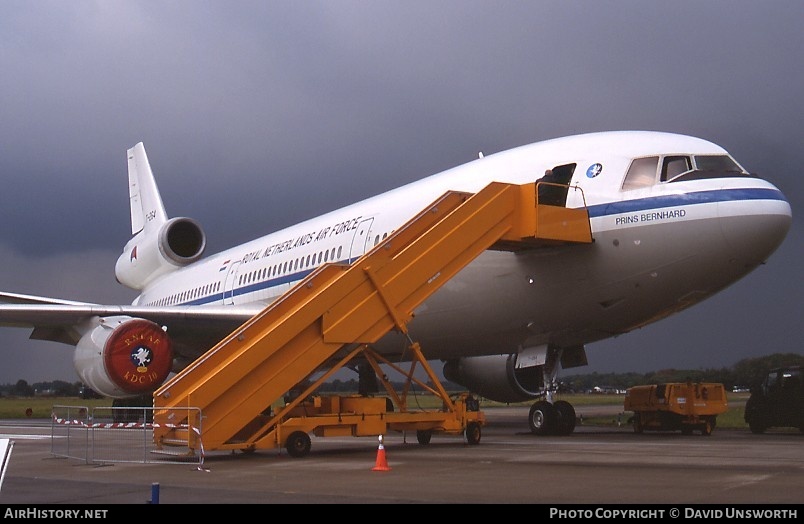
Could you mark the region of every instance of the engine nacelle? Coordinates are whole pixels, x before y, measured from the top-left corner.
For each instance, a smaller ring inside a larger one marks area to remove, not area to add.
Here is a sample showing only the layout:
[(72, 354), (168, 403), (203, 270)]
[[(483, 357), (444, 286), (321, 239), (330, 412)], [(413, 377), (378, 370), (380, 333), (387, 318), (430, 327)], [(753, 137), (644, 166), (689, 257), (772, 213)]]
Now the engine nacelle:
[(127, 244), (115, 267), (115, 274), (118, 282), (130, 288), (139, 290), (156, 278), (196, 261), (202, 256), (206, 246), (206, 237), (200, 225), (190, 218), (181, 217), (171, 219), (165, 222), (156, 234), (146, 235), (142, 232), (133, 237)]
[(491, 400), (508, 403), (519, 402), (535, 399), (541, 395), (543, 384), (543, 366), (533, 366), (516, 369), (517, 354), (459, 358), (445, 362), (443, 369), (443, 374), (446, 379), (467, 388), (474, 393)]
[(147, 320), (122, 316), (93, 319), (77, 345), (74, 357), (74, 364), (78, 375), (84, 384), (96, 392), (105, 396), (115, 398), (124, 398), (151, 393), (163, 384), (173, 368), (173, 353), (171, 341), (165, 332), (156, 324)]

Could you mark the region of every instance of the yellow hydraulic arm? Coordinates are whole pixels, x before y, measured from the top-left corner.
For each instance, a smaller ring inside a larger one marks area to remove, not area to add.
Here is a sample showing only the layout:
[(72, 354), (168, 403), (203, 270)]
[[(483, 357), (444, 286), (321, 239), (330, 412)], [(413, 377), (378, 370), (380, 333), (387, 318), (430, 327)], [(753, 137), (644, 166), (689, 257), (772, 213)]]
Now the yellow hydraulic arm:
[(198, 410), (203, 414), (203, 447), (207, 449), (247, 449), (270, 430), (262, 421), (271, 418), (261, 415), (285, 393), (326, 364), (346, 345), (374, 343), (393, 328), (407, 333), (406, 324), (412, 319), (413, 311), (459, 271), (487, 249), (513, 250), (559, 242), (588, 243), (592, 241), (587, 210), (537, 205), (535, 184), (517, 185), (493, 183), (476, 194), (448, 192), (352, 265), (325, 264), (257, 315), (236, 330), (154, 393), (154, 437), (157, 444), (179, 438), (193, 445), (194, 432), (180, 427), (201, 428), (202, 421), (188, 419)]

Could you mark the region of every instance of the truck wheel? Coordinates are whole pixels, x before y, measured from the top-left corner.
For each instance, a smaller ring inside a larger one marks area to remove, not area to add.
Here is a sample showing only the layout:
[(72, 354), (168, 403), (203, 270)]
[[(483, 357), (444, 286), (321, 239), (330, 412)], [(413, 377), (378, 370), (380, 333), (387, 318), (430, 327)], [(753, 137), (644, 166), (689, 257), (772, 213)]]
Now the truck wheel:
[(430, 443), (432, 435), (432, 430), (417, 430), (417, 441), (422, 445), (426, 445)]
[(475, 422), (471, 422), (466, 425), (465, 433), (466, 439), (468, 444), (473, 445), (479, 444), (481, 437), (481, 425)]
[(644, 428), (642, 424), (640, 413), (639, 414), (638, 412), (634, 414), (633, 419), (633, 425), (634, 433), (640, 434), (644, 432)]
[(760, 423), (756, 421), (750, 421), (749, 424), (750, 431), (755, 434), (760, 434), (764, 433), (767, 428), (765, 425)]
[(706, 419), (703, 424), (703, 425), (701, 429), (701, 434), (704, 436), (709, 436), (711, 435), (714, 428), (714, 423), (710, 419)]
[(307, 455), (311, 448), (311, 440), (308, 434), (302, 431), (294, 431), (288, 438), (286, 442), (286, 448), (290, 456), (297, 458), (303, 457)]

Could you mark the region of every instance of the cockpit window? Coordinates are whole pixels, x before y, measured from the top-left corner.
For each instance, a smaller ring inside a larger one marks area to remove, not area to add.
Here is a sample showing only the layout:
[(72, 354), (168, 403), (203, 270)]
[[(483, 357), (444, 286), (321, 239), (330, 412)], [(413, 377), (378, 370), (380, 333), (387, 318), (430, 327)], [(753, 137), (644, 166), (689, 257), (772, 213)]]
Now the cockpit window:
[(696, 155), (692, 157), (693, 164), (692, 169), (673, 176), (668, 175), (665, 181), (669, 183), (696, 180), (751, 176), (747, 172), (728, 155)]
[(631, 190), (650, 186), (654, 184), (656, 180), (657, 170), (659, 161), (659, 157), (647, 157), (645, 158), (638, 158), (633, 160), (626, 174), (622, 187), (623, 190)]
[(712, 171), (731, 172), (744, 173), (744, 171), (731, 157), (724, 155), (708, 155), (706, 156), (695, 156), (694, 158), (696, 169), (704, 171)]
[(661, 175), (661, 181), (667, 181), (672, 179), (681, 174), (691, 170), (691, 159), (687, 156), (668, 156), (663, 159), (663, 165)]
[(652, 186), (657, 182), (657, 171), (659, 171), (658, 181), (669, 183), (703, 179), (751, 176), (728, 155), (669, 155), (662, 157), (652, 157), (638, 158), (633, 160), (626, 175), (622, 186), (622, 190), (630, 190)]

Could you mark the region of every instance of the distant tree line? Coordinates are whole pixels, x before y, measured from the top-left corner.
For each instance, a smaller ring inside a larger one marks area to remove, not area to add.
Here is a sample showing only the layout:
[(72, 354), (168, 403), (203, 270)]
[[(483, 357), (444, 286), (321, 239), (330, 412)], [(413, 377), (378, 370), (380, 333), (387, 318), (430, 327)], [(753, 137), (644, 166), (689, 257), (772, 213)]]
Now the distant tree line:
[(792, 353), (778, 353), (760, 357), (744, 359), (730, 367), (695, 370), (681, 370), (671, 369), (648, 372), (644, 374), (636, 373), (597, 373), (560, 376), (563, 388), (574, 391), (587, 391), (595, 387), (609, 387), (617, 389), (626, 389), (635, 385), (683, 382), (707, 382), (722, 383), (729, 391), (735, 388), (748, 388), (762, 381), (770, 370), (779, 367), (800, 365), (804, 366), (804, 355)]
[[(804, 355), (792, 353), (777, 353), (766, 356), (741, 360), (733, 366), (718, 369), (684, 370), (669, 369), (644, 373), (597, 373), (559, 376), (562, 388), (567, 391), (582, 392), (589, 391), (596, 387), (604, 387), (616, 389), (626, 389), (636, 385), (678, 382), (708, 382), (723, 383), (728, 390), (735, 388), (748, 388), (760, 382), (771, 369), (779, 367), (798, 365), (804, 366)], [(19, 380), (14, 384), (0, 385), (0, 397), (33, 397), (38, 396), (91, 398), (97, 396), (80, 382), (69, 383), (65, 381), (39, 382), (31, 384), (24, 380)], [(324, 393), (352, 393), (358, 390), (359, 384), (357, 379), (345, 380), (336, 379), (322, 385), (320, 391)], [(449, 391), (462, 391), (463, 387), (446, 381), (442, 384)], [(402, 385), (394, 383), (395, 388), (400, 389)]]
[(58, 397), (78, 397), (84, 388), (81, 382), (70, 383), (65, 381), (39, 382), (30, 385), (26, 380), (19, 379), (15, 384), (10, 384), (0, 385), (0, 396), (27, 397), (43, 396)]

